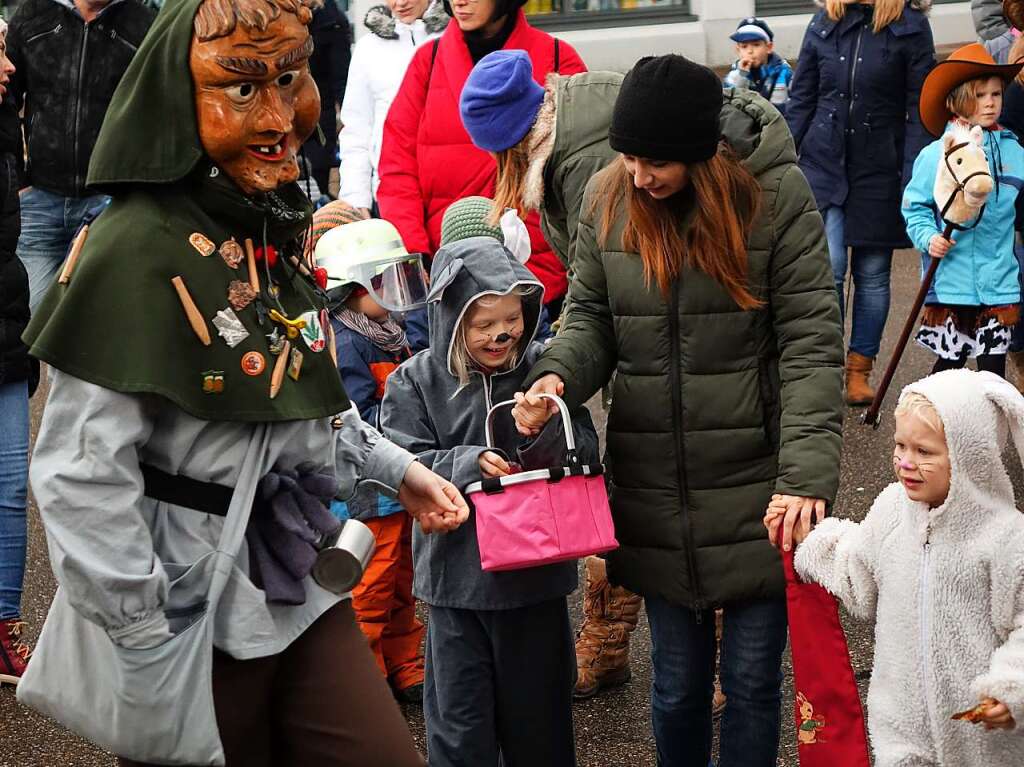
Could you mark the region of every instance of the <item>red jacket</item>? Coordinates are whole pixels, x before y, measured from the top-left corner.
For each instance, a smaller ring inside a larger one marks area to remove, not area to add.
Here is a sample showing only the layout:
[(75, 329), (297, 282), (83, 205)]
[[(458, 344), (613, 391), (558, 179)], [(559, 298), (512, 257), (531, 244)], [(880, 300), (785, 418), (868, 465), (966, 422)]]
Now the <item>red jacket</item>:
[[(473, 145), (461, 122), (458, 101), (473, 64), (460, 29), (452, 22), (440, 38), (435, 59), (432, 43), (423, 44), (414, 55), (385, 122), (379, 173), (378, 201), (381, 217), (396, 225), (408, 250), (432, 254), (439, 248), (442, 216), (452, 202), (471, 195), (494, 196), (496, 165), (491, 155)], [(531, 213), (526, 219), (534, 251), (527, 265), (545, 286), (545, 303), (565, 295), (567, 284), (564, 268), (542, 236), (537, 213)], [(554, 70), (555, 44), (553, 36), (531, 27), (520, 9), (518, 21), (504, 48), (525, 50), (532, 59), (535, 79), (543, 85), (546, 74)], [(569, 75), (587, 70), (574, 48), (559, 40), (559, 73)]]

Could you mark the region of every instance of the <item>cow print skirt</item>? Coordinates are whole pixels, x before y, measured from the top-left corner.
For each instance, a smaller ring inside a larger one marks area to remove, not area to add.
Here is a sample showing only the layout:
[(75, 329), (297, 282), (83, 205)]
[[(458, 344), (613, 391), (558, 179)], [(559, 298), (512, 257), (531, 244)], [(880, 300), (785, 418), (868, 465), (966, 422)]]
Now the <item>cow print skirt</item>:
[(1020, 316), (1020, 304), (997, 307), (930, 305), (925, 308), (922, 324), (916, 336), (917, 343), (943, 359), (950, 360), (970, 359), (983, 355), (1003, 355), (1008, 352), (1013, 328)]

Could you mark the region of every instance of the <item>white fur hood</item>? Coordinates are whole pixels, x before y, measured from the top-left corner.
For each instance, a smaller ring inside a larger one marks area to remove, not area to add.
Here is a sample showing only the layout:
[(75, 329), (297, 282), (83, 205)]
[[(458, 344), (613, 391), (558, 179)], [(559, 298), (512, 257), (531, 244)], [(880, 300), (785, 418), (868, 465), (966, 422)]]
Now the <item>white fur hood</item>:
[[(921, 393), (933, 403), (943, 422), (951, 459), (951, 487), (945, 503), (935, 510), (909, 499), (900, 483), (893, 483), (879, 495), (862, 524), (833, 518), (823, 521), (797, 550), (795, 567), (802, 577), (819, 583), (838, 597), (852, 614), (876, 621), (874, 666), (868, 696), (868, 725), (877, 767), (998, 767), (1024, 764), (1024, 517), (1014, 506), (1012, 486), (1000, 456), (1008, 432), (1019, 452), (1024, 452), (1024, 398), (1007, 382), (991, 374), (960, 370), (933, 375), (904, 389)], [(950, 719), (951, 714), (971, 707), (986, 696), (1007, 704), (1019, 725), (1012, 732), (992, 731)]]

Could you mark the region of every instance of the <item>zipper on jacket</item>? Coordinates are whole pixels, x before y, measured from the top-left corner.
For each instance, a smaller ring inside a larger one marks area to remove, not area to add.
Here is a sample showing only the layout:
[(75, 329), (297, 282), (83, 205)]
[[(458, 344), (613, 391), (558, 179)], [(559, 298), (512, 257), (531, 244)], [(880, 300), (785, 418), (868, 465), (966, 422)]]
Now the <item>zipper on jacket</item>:
[(58, 23), (53, 29), (38, 33), (27, 39), (24, 43), (26, 46), (34, 41), (51, 34), (59, 33), (62, 28), (62, 24)]
[(930, 683), (930, 661), (932, 650), (930, 635), (931, 626), (930, 615), (930, 581), (929, 577), (930, 563), (930, 543), (927, 536), (923, 548), (919, 580), (920, 586), (919, 606), (920, 634), (920, 646), (922, 662), (922, 683), (924, 690), (924, 700), (928, 722), (929, 730), (933, 735), (939, 731), (935, 725), (936, 719), (933, 707), (933, 693)]
[(118, 34), (115, 29), (110, 29), (110, 36), (111, 40), (119, 42), (131, 50), (133, 54), (138, 51), (138, 47), (134, 45), (130, 42)]
[(694, 601), (695, 618), (698, 624), (702, 624), (702, 613), (705, 607), (696, 566), (693, 538), (692, 519), (688, 509), (687, 498), (687, 483), (685, 465), (685, 447), (684, 422), (681, 392), (680, 350), (679, 331), (679, 284), (678, 279), (672, 289), (669, 320), (670, 328), (670, 366), (672, 391), (673, 427), (676, 438), (676, 460), (677, 478), (680, 488), (680, 502), (682, 518), (683, 542)]
[(851, 64), (850, 77), (848, 88), (848, 116), (847, 125), (852, 119), (852, 114), (854, 106), (855, 94), (855, 86), (856, 76), (863, 35), (866, 23), (862, 23), (859, 30)]
[(89, 32), (90, 22), (84, 22), (82, 43), (80, 52), (76, 94), (73, 144), (73, 153), (75, 188), (76, 193), (82, 187), (79, 173), (79, 139), (81, 108), (82, 91), (85, 61)]

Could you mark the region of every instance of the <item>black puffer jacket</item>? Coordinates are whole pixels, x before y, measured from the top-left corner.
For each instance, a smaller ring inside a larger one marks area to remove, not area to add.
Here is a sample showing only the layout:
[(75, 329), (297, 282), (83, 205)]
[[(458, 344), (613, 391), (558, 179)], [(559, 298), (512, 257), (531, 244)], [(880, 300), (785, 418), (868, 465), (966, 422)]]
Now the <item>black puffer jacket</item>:
[(20, 231), (20, 210), (18, 194), (17, 151), (20, 147), (20, 133), (17, 113), (11, 104), (3, 103), (0, 107), (0, 385), (24, 380), (29, 377), (30, 365), (26, 347), (20, 339), (29, 319), (29, 292), (26, 271), (16, 253), (16, 246)]
[(87, 26), (75, 10), (58, 0), (23, 0), (11, 21), (7, 42), (9, 56), (16, 68), (8, 91), (20, 107), (24, 102), (24, 124), (29, 156), (26, 182), (60, 195), (76, 197), (86, 195), (85, 182), (91, 153), (113, 92), (154, 18), (156, 13), (136, 0), (113, 0)]

